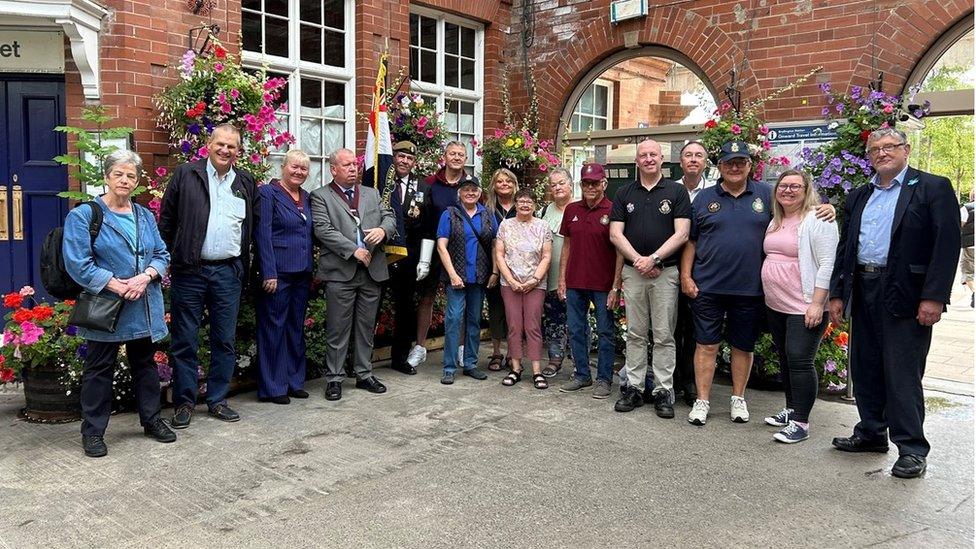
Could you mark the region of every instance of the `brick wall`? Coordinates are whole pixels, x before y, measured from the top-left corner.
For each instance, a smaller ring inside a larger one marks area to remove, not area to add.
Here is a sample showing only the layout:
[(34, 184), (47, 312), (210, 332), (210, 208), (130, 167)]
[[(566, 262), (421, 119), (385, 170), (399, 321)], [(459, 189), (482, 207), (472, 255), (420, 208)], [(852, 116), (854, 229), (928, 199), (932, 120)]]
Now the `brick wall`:
[[(819, 118), (823, 100), (816, 85), (829, 80), (836, 89), (846, 89), (851, 85), (866, 85), (879, 71), (884, 73), (884, 89), (898, 94), (916, 63), (939, 36), (961, 18), (973, 15), (973, 0), (760, 0), (748, 3), (718, 0), (677, 3), (651, 0), (648, 17), (612, 25), (609, 21), (609, 0), (550, 0), (536, 4), (536, 37), (530, 56), (537, 81), (547, 83), (538, 90), (542, 134), (555, 135), (560, 114), (572, 91), (595, 65), (612, 54), (625, 50), (625, 34), (635, 34), (639, 45), (656, 45), (674, 49), (694, 61), (716, 90), (722, 90), (729, 84), (729, 72), (735, 65), (740, 71), (740, 89), (746, 101), (760, 98), (820, 65), (824, 70), (808, 83), (764, 105), (766, 118), (775, 121)], [(527, 102), (523, 86), (519, 86), (520, 95), (513, 102), (522, 109)], [(521, 23), (513, 16), (513, 36), (521, 30)], [(507, 50), (515, 50), (518, 43), (510, 42)]]

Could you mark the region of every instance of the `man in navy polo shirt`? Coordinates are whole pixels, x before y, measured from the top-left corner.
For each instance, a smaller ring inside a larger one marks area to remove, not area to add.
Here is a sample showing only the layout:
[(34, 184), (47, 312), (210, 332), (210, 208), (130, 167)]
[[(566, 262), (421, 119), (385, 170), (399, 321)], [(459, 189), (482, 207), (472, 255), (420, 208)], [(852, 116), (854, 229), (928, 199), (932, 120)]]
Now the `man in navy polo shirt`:
[(571, 348), (576, 370), (571, 379), (559, 388), (561, 392), (575, 392), (593, 384), (589, 362), (589, 335), (588, 311), (592, 303), (595, 313), (599, 339), (597, 377), (592, 396), (598, 399), (608, 398), (611, 393), (614, 353), (612, 308), (619, 300), (622, 260), (610, 239), (609, 229), (612, 204), (605, 196), (607, 182), (602, 165), (589, 162), (582, 167), (581, 182), (583, 199), (566, 205), (560, 230), (563, 240), (557, 292), (560, 298), (567, 302), (567, 317)]
[(688, 417), (689, 423), (704, 426), (710, 407), (709, 399), (724, 322), (725, 338), (732, 348), (731, 366), (733, 381), (730, 416), (733, 422), (744, 423), (750, 419), (744, 395), (752, 364), (754, 346), (759, 334), (761, 316), (765, 313), (760, 274), (763, 257), (762, 245), (771, 216), (771, 190), (768, 185), (749, 179), (752, 164), (746, 143), (733, 141), (722, 146), (718, 164), (721, 180), (716, 186), (702, 189), (694, 200), (691, 233), (681, 261), (681, 290), (692, 299), (696, 336), (695, 373), (698, 396)]
[(617, 412), (628, 412), (643, 405), (643, 393), (648, 363), (647, 357), (648, 331), (653, 333), (653, 359), (654, 385), (652, 393), (657, 415), (663, 418), (674, 418), (672, 376), (675, 369), (675, 350), (674, 329), (676, 324), (679, 281), (678, 259), (689, 232), (691, 209), (688, 193), (682, 185), (664, 178), (661, 169), (663, 158), (661, 146), (653, 140), (645, 140), (637, 145), (638, 179), (620, 188), (614, 197), (610, 229), (611, 238), (625, 262), (622, 273), (623, 291), (627, 310), (628, 330), (626, 341), (626, 356), (628, 385), (614, 407)]

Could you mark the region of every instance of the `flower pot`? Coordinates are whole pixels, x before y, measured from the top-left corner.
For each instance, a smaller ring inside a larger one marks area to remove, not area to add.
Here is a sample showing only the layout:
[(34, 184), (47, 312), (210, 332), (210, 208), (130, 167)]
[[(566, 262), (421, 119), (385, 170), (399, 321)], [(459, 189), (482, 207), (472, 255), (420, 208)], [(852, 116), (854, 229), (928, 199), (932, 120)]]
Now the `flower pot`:
[(21, 414), (29, 421), (43, 423), (66, 423), (81, 420), (80, 392), (76, 389), (70, 391), (61, 383), (62, 371), (54, 366), (38, 366), (40, 367), (24, 368), (22, 374), (26, 405)]

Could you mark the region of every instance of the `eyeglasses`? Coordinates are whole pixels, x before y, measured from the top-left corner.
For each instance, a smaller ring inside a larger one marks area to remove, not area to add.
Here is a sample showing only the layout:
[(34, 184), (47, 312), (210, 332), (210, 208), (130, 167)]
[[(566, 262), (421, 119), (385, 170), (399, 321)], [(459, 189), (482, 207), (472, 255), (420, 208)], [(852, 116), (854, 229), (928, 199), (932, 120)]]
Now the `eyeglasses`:
[(803, 185), (798, 185), (795, 184), (791, 185), (778, 185), (777, 190), (781, 191), (785, 191), (798, 192), (804, 189), (806, 187)]
[(737, 169), (741, 169), (746, 167), (750, 161), (747, 159), (739, 158), (735, 158), (722, 163), (728, 166)]
[(907, 145), (907, 143), (901, 143), (893, 145), (886, 145), (878, 147), (873, 147), (866, 150), (866, 153), (870, 156), (876, 156), (879, 152), (883, 152), (887, 155), (892, 153), (895, 149), (902, 146)]
[(532, 200), (526, 200), (528, 199), (521, 200), (521, 199), (515, 202), (519, 205), (523, 205), (534, 206), (535, 204), (536, 203)]
[(602, 180), (600, 181), (599, 181), (584, 180), (580, 182), (581, 187), (598, 187), (602, 184)]

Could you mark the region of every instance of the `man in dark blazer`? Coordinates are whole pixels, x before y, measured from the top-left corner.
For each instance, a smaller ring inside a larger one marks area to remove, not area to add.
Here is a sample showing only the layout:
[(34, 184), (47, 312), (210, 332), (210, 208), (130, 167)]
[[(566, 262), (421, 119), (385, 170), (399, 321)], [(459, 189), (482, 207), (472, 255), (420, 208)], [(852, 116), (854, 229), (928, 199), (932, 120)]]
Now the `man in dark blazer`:
[(908, 166), (910, 147), (904, 132), (886, 127), (869, 134), (866, 152), (876, 172), (870, 184), (851, 191), (845, 203), (844, 218), (830, 289), (830, 316), (833, 323), (840, 323), (846, 314), (852, 318), (850, 350), (851, 375), (860, 419), (851, 437), (833, 439), (835, 448), (849, 452), (887, 452), (889, 435), (901, 454), (890, 472), (900, 478), (915, 478), (924, 473), (930, 447), (923, 433), (924, 409), (922, 381), (934, 323), (938, 322), (949, 300), (960, 248), (959, 206), (949, 180)]
[(249, 173), (233, 168), (239, 153), (241, 137), (238, 129), (228, 123), (216, 127), (207, 142), (208, 158), (180, 165), (175, 169), (162, 200), (159, 225), (160, 233), (171, 254), (171, 319), (174, 414), (172, 428), (188, 428), (197, 398), (199, 329), (205, 306), (209, 315), (211, 354), (207, 382), (206, 400), (210, 415), (223, 421), (238, 421), (241, 416), (226, 404), (226, 397), (237, 360), (235, 343), (238, 309), (250, 262), (254, 213), (259, 200), (254, 179)]
[(316, 277), (326, 283), (326, 322), (328, 349), (326, 356), (327, 384), (325, 395), (328, 400), (339, 400), (341, 396), (341, 383), (344, 377), (343, 364), (348, 350), (351, 331), (355, 333), (354, 368), (357, 379), (356, 386), (374, 393), (385, 393), (386, 387), (373, 376), (371, 359), (376, 318), (381, 292), (380, 284), (389, 278), (387, 259), (380, 246), (396, 231), (396, 218), (389, 206), (382, 206), (378, 190), (357, 184), (357, 164), (354, 152), (340, 148), (330, 156), (329, 161), (333, 182), (312, 192), (310, 200), (315, 238), (321, 248)]
[(429, 208), (429, 185), (412, 173), (416, 163), (416, 147), (411, 141), (400, 141), (393, 146), (395, 172), (394, 179), (385, 184), (394, 186), (392, 190), (381, 189), (381, 195), (390, 192), (390, 204), (396, 220), (397, 234), (394, 243), (407, 247), (408, 256), (389, 265), (390, 279), (386, 286), (394, 301), (394, 320), (393, 341), (391, 349), (391, 368), (407, 375), (413, 375), (426, 353), (425, 348), (412, 344), (415, 340), (418, 318), (416, 299), (417, 283), (416, 273), (421, 244), (427, 221), (425, 215)]

